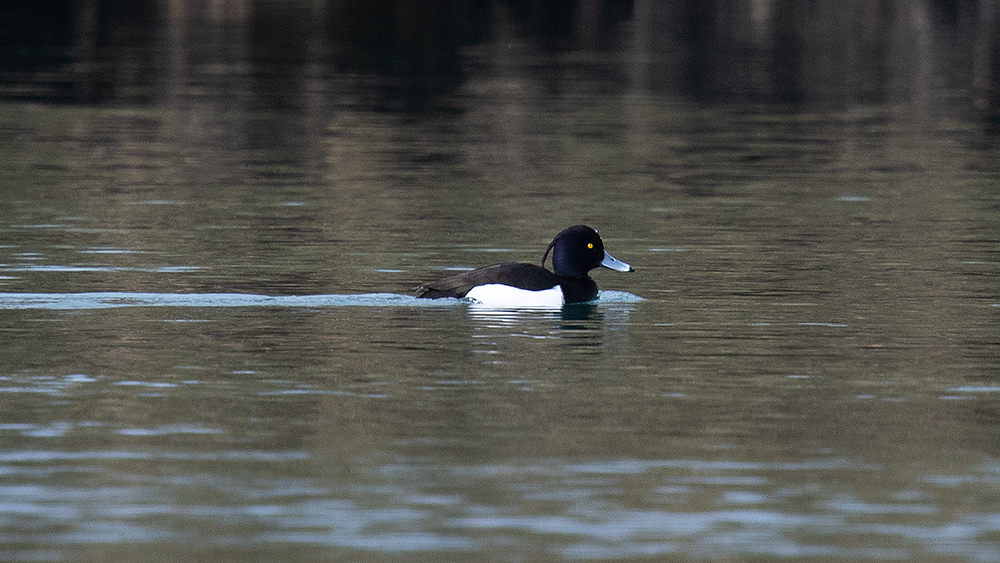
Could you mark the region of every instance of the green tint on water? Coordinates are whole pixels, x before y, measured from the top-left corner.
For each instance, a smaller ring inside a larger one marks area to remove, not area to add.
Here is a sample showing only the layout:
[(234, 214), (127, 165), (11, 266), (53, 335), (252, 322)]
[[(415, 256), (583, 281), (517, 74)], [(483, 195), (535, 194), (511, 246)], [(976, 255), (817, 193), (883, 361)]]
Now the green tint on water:
[[(474, 74), (446, 111), (417, 115), (374, 112), (345, 103), (272, 113), (191, 103), (165, 109), (0, 104), (0, 291), (25, 295), (0, 297), (0, 560), (381, 561), (624, 559), (1000, 560), (1000, 415), (997, 152), (995, 141), (955, 108), (869, 107), (847, 111), (699, 104), (610, 87), (569, 67), (551, 84)], [(636, 273), (593, 272), (607, 300), (560, 311), (489, 311), (454, 302), (413, 306), (409, 289), (458, 269), (514, 260), (538, 263), (552, 235), (578, 222), (599, 228), (611, 253), (636, 267)], [(127, 307), (100, 308), (101, 299), (132, 300)], [(114, 291), (100, 299), (72, 294)]]

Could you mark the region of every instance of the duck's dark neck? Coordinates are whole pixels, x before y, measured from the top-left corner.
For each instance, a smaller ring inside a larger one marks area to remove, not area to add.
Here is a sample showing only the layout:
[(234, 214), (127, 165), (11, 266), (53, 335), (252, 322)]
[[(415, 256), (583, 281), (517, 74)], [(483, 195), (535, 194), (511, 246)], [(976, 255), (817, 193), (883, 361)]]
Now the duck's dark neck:
[(590, 301), (594, 299), (598, 293), (598, 288), (596, 283), (587, 275), (582, 278), (567, 278), (567, 281), (560, 283), (566, 303), (574, 303)]

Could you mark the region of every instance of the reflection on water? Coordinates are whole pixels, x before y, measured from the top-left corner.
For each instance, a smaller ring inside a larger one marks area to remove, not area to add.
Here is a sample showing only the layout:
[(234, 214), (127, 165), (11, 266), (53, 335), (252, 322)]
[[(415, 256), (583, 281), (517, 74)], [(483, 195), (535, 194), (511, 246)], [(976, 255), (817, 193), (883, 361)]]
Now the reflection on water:
[[(858, 2), (842, 17), (820, 4), (764, 2), (717, 17), (731, 3), (587, 3), (566, 26), (500, 1), (467, 21), (490, 23), (450, 36), (424, 13), (390, 18), (364, 10), (384, 27), (350, 32), (332, 56), (323, 25), (356, 3), (311, 3), (205, 4), (167, 2), (123, 11), (81, 55), (107, 64), (31, 73), (40, 92), (70, 71), (67, 100), (104, 99), (105, 104), (49, 105), (47, 96), (15, 93), (7, 66), (0, 74), (0, 264), (0, 561), (261, 561), (295, 560), (442, 561), (604, 559), (1000, 560), (1000, 361), (996, 187), (1000, 168), (991, 116), (990, 4), (899, 3), (876, 18)], [(541, 262), (541, 251), (563, 227), (583, 222), (599, 228), (609, 247), (638, 268), (628, 277), (595, 270), (599, 302), (546, 310), (511, 311), (412, 298), (411, 288), (442, 274), (505, 261)], [(412, 21), (426, 28), (409, 43), (384, 43), (392, 28)], [(262, 48), (289, 28), (306, 43)], [(363, 61), (370, 49), (380, 53), (370, 65), (331, 67), (329, 59)], [(588, 20), (599, 4), (608, 17)]]
[[(641, 91), (689, 95), (708, 101), (737, 100), (827, 104), (842, 108), (861, 103), (927, 103), (942, 85), (967, 91), (989, 121), (996, 118), (1000, 84), (995, 68), (999, 38), (994, 30), (1000, 8), (994, 1), (889, 2), (878, 8), (864, 2), (812, 6), (786, 0), (718, 1), (707, 3), (603, 0), (530, 4), (500, 0), (487, 4), (466, 0), (415, 7), (408, 2), (385, 2), (376, 7), (360, 0), (258, 2), (232, 0), (223, 4), (58, 2), (44, 8), (28, 3), (0, 7), (0, 95), (8, 98), (170, 105), (189, 100), (202, 105), (216, 98), (247, 111), (312, 109), (333, 95), (382, 110), (421, 111), (461, 107), (450, 96), (467, 84), (478, 67), (469, 64), (470, 52), (510, 71), (527, 59), (528, 66), (561, 72), (601, 60), (603, 70), (587, 69), (586, 81), (600, 78)], [(518, 95), (519, 83), (479, 84), (509, 95)], [(357, 81), (366, 83), (363, 93), (350, 89)]]

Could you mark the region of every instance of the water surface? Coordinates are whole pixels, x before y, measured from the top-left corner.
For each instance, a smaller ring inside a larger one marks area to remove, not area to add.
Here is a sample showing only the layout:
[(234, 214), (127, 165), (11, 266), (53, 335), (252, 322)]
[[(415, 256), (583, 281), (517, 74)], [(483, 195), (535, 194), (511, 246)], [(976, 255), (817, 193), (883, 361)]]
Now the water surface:
[[(964, 97), (946, 89), (917, 104), (861, 103), (832, 107), (707, 103), (622, 82), (606, 58), (483, 58), (467, 53), (465, 82), (433, 112), (393, 112), (359, 101), (372, 94), (362, 76), (344, 76), (329, 93), (286, 108), (193, 90), (162, 105), (63, 106), (13, 101), (0, 103), (0, 558), (6, 561), (273, 561), (277, 560), (484, 561), (763, 559), (985, 561), (1000, 560), (1000, 377), (996, 139)], [(411, 298), (410, 288), (458, 270), (509, 260), (538, 262), (552, 235), (577, 222), (599, 228), (611, 253), (637, 267), (635, 274), (595, 271), (602, 299), (556, 311), (501, 311)]]

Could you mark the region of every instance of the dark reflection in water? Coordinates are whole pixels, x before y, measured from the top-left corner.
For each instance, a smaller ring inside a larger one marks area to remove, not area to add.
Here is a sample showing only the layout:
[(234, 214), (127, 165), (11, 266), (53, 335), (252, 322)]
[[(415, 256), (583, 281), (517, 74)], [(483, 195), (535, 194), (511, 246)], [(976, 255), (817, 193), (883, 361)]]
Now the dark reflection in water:
[[(593, 320), (600, 322), (603, 318), (600, 314), (595, 304), (585, 304), (563, 307), (561, 314), (562, 321), (582, 321)], [(564, 325), (564, 329), (570, 329), (577, 325), (568, 324)]]
[(858, 103), (927, 101), (941, 85), (968, 90), (989, 119), (995, 119), (1000, 81), (995, 70), (1000, 36), (996, 31), (1000, 10), (998, 2), (920, 1), (806, 3), (789, 0), (670, 2), (606, 0), (594, 2), (493, 2), (319, 1), (195, 3), (178, 0), (151, 4), (120, 1), (67, 0), (43, 3), (11, 3), (0, 10), (1, 95), (17, 98), (162, 103), (227, 96), (233, 103), (275, 109), (307, 109), (345, 96), (342, 81), (369, 81), (364, 104), (379, 108), (417, 110), (450, 107), (448, 97), (466, 83), (470, 48), (501, 65), (517, 59), (528, 63), (517, 71), (525, 77), (553, 70), (553, 57), (603, 63), (599, 72), (618, 75), (622, 86), (664, 94), (686, 93), (703, 100), (747, 100), (849, 106)]

